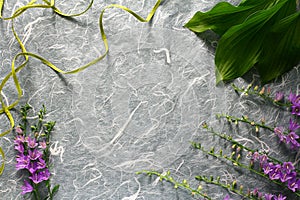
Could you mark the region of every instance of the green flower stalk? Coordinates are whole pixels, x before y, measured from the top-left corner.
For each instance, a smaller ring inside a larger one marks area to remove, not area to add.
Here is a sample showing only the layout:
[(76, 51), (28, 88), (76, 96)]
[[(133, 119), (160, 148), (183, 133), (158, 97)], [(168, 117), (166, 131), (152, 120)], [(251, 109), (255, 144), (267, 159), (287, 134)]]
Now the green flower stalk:
[(188, 180), (183, 180), (182, 182), (178, 182), (174, 180), (171, 176), (170, 170), (165, 174), (160, 173), (156, 171), (152, 171), (144, 170), (136, 173), (137, 174), (146, 174), (151, 177), (152, 176), (154, 175), (160, 178), (160, 181), (164, 181), (162, 180), (169, 182), (173, 184), (175, 189), (179, 188), (179, 187), (188, 191), (194, 196), (197, 195), (202, 197), (208, 200), (212, 200), (212, 198), (207, 195), (208, 194), (202, 192), (202, 188), (201, 185), (196, 189), (191, 188), (187, 181)]

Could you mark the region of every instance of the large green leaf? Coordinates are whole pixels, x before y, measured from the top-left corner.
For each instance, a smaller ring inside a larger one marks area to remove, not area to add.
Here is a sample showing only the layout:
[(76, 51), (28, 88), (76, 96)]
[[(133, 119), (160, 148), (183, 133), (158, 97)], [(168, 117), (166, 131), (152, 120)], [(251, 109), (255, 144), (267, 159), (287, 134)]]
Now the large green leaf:
[(220, 40), (216, 52), (215, 60), (216, 68), (216, 80), (218, 84), (221, 80), (225, 81), (234, 79), (243, 75), (256, 64), (261, 56), (262, 48), (263, 44), (268, 38), (270, 30), (273, 25), (278, 17), (288, 13), (287, 11), (290, 7), (287, 0), (281, 0), (279, 3), (268, 9), (259, 11), (251, 16), (241, 24), (234, 26), (227, 31)]
[(200, 33), (208, 30), (212, 30), (218, 34), (222, 35), (230, 28), (235, 25), (239, 24), (243, 22), (252, 14), (258, 11), (258, 10), (265, 9), (273, 5), (277, 0), (248, 0), (243, 2), (237, 7), (230, 4), (226, 2), (220, 2), (213, 8), (209, 11), (204, 13), (199, 11), (189, 20), (190, 21), (183, 26), (191, 30), (191, 31)]
[(293, 68), (296, 64), (300, 62), (300, 12), (297, 12), (283, 19), (271, 29), (267, 42), (264, 43), (263, 50), (258, 63), (256, 67), (261, 77), (262, 82), (265, 83), (277, 77)]

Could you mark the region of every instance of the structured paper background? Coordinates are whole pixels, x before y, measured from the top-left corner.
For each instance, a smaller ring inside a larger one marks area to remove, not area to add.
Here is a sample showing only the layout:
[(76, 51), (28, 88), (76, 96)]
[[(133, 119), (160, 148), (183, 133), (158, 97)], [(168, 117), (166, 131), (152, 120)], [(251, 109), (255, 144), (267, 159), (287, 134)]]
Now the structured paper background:
[[(47, 119), (57, 121), (52, 141), (58, 146), (52, 146), (57, 152), (53, 157), (54, 161), (52, 183), (60, 183), (61, 187), (55, 199), (61, 199), (146, 200), (157, 200), (194, 199), (189, 193), (181, 189), (175, 190), (171, 184), (158, 182), (157, 178), (134, 174), (143, 169), (165, 172), (170, 169), (177, 180), (188, 179), (196, 188), (198, 183), (194, 179), (194, 175), (218, 175), (228, 181), (236, 179), (247, 188), (259, 187), (267, 192), (276, 191), (276, 187), (270, 188), (267, 182), (225, 163), (209, 157), (191, 148), (190, 140), (202, 141), (207, 148), (217, 144), (226, 148), (226, 143), (201, 129), (201, 123), (206, 121), (222, 132), (227, 129), (223, 122), (215, 120), (215, 113), (246, 114), (258, 118), (265, 117), (272, 124), (275, 120), (288, 121), (278, 110), (250, 98), (241, 98), (235, 94), (229, 85), (216, 87), (214, 73), (214, 49), (216, 45), (215, 36), (210, 34), (200, 38), (182, 26), (198, 11), (207, 11), (220, 0), (164, 0), (150, 23), (141, 23), (127, 13), (119, 9), (110, 9), (104, 15), (104, 25), (110, 48), (108, 56), (102, 61), (80, 73), (73, 75), (59, 75), (35, 59), (31, 59), (27, 67), (18, 74), (24, 94), (21, 104), (28, 102), (37, 112), (44, 103), (48, 111)], [(107, 5), (114, 3), (127, 6), (146, 18), (156, 0), (146, 0), (132, 1), (128, 0), (104, 1), (96, 0), (93, 6), (85, 15), (71, 19), (63, 18), (54, 14), (51, 10), (33, 9), (27, 11), (15, 20), (15, 28), (29, 51), (43, 56), (64, 70), (72, 70), (89, 62), (104, 52), (104, 47), (99, 33), (98, 20), (101, 10)], [(15, 169), (13, 142), (13, 133), (0, 139), (0, 143), (8, 158), (5, 170), (0, 179), (0, 200), (21, 199), (21, 178)], [(11, 32), (11, 21), (0, 21), (0, 75), (2, 79), (9, 71), (12, 58), (20, 49)], [(254, 147), (275, 148), (274, 155), (282, 155), (283, 148), (276, 148), (277, 140), (271, 133), (261, 133), (261, 135), (250, 135), (249, 128), (241, 126), (239, 132), (231, 131), (236, 138)], [(295, 69), (271, 86), (273, 95), (275, 90), (298, 91), (298, 71)], [(57, 1), (57, 7), (66, 12), (74, 12), (82, 10), (88, 5), (88, 1), (82, 0)], [(4, 16), (10, 16), (12, 11), (27, 3), (26, 0), (5, 1)], [(215, 199), (222, 199), (228, 191), (204, 184), (203, 188)], [(10, 103), (18, 97), (13, 82), (9, 81), (3, 92)], [(5, 130), (9, 125), (5, 117), (1, 115), (1, 131)], [(240, 86), (249, 84), (243, 79), (239, 79), (234, 82)], [(256, 76), (247, 75), (248, 81), (254, 80)], [(19, 121), (19, 114), (13, 110), (14, 117)], [(260, 143), (255, 138), (261, 139), (266, 143)], [(240, 1), (227, 1), (236, 4)], [(233, 195), (236, 200), (240, 198)]]

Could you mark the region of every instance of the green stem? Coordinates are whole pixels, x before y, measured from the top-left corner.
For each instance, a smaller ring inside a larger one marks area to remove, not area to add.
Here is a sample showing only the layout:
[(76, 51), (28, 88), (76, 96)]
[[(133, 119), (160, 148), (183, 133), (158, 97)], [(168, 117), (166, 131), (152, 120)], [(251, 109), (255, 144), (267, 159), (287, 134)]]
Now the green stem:
[[(267, 126), (263, 123), (257, 123), (253, 121), (248, 120), (248, 118), (243, 116), (244, 117), (240, 118), (224, 114), (217, 114), (217, 118), (221, 118), (222, 117), (227, 119), (228, 121), (233, 122), (242, 122), (248, 124), (252, 125), (251, 126), (263, 128), (271, 131), (274, 132), (274, 128), (272, 127)], [(287, 134), (289, 133), (284, 133)]]
[(34, 191), (33, 189), (34, 195), (36, 200), (40, 200), (41, 199), (40, 195), (38, 191), (38, 184), (33, 183), (34, 187)]
[(270, 95), (269, 93), (265, 94), (265, 92), (263, 92), (253, 89), (255, 90), (251, 90), (252, 86), (251, 84), (245, 89), (237, 87), (235, 84), (232, 84), (233, 89), (238, 93), (240, 92), (245, 94), (247, 95), (252, 94), (250, 95), (255, 95), (260, 97), (263, 98), (263, 99), (273, 103), (273, 104), (278, 106), (287, 107), (289, 108), (291, 105), (291, 103), (283, 103), (279, 101), (275, 101), (274, 98), (270, 97)]
[[(249, 152), (254, 153), (258, 151), (256, 150), (254, 150), (248, 147), (243, 145), (235, 140), (230, 136), (226, 134), (219, 133), (215, 131), (214, 130), (214, 129), (209, 127), (206, 125), (205, 125), (202, 127), (208, 130), (208, 131), (217, 136), (230, 142), (231, 142), (231, 143), (236, 145), (242, 149), (247, 150)], [(273, 157), (268, 155), (268, 158), (274, 162), (280, 164), (282, 164), (282, 162)], [(263, 154), (261, 153), (260, 153), (261, 155)]]
[(160, 173), (155, 171), (150, 171), (145, 170), (136, 173), (139, 174), (144, 173), (150, 176), (155, 175), (159, 177), (161, 179), (159, 180), (164, 180), (173, 184), (174, 184), (175, 189), (176, 188), (180, 187), (185, 189), (191, 192), (192, 195), (196, 195), (196, 194), (202, 197), (203, 197), (208, 200), (212, 200), (207, 194), (200, 192), (201, 188), (197, 189), (194, 189), (189, 186), (186, 181), (184, 181), (181, 183), (176, 181), (170, 176), (170, 172), (167, 173), (167, 175), (164, 175)]
[(227, 184), (221, 183), (219, 179), (216, 181), (212, 179), (212, 176), (211, 179), (206, 178), (208, 177), (199, 176), (195, 176), (196, 180), (200, 181), (204, 181), (205, 183), (210, 184), (216, 185), (228, 190), (230, 190), (230, 191), (243, 197), (247, 197), (254, 200), (258, 200), (258, 198), (254, 196), (253, 196), (250, 194), (245, 194), (242, 189), (243, 188), (238, 189), (234, 188), (236, 187), (236, 183), (232, 184)]
[[(260, 176), (265, 178), (270, 181), (280, 186), (288, 187), (283, 183), (275, 180), (273, 180), (269, 179), (268, 176), (263, 173), (260, 172), (244, 164), (239, 162), (238, 159), (234, 159), (231, 157), (226, 156), (228, 155), (224, 155), (221, 153), (219, 154), (215, 154), (213, 149), (209, 151), (204, 149), (201, 145), (202, 144), (192, 142), (193, 147), (202, 151), (203, 152), (216, 158), (224, 159), (229, 161), (234, 164), (233, 165), (249, 170), (249, 171), (254, 173)], [(298, 192), (293, 192), (298, 196), (300, 196), (300, 193)]]

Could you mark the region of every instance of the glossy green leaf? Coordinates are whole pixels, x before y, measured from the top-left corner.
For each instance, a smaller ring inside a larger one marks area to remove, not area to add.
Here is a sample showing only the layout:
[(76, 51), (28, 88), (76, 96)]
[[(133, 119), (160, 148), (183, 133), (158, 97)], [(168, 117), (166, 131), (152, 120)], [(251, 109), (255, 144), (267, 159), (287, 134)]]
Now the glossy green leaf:
[(265, 9), (273, 5), (277, 0), (248, 0), (243, 2), (237, 7), (230, 4), (226, 2), (220, 2), (213, 8), (209, 11), (204, 13), (199, 11), (190, 19), (188, 23), (184, 25), (187, 28), (194, 32), (199, 32), (197, 33), (203, 32), (207, 30), (212, 30), (218, 34), (222, 35), (230, 28), (235, 25), (239, 24), (243, 22), (252, 14), (258, 11), (258, 10)]
[(300, 62), (300, 11), (283, 19), (277, 24), (273, 28), (268, 36), (268, 40), (264, 44), (263, 50), (258, 63), (256, 67), (260, 75), (262, 82), (265, 83), (271, 80), (292, 69), (296, 64)]
[(52, 190), (51, 193), (52, 197), (53, 196), (58, 192), (60, 185), (55, 185)]
[(234, 79), (243, 75), (253, 67), (258, 61), (261, 56), (262, 48), (264, 43), (268, 38), (270, 30), (277, 18), (285, 13), (285, 14), (289, 13), (285, 10), (289, 9), (288, 0), (281, 0), (279, 3), (268, 9), (259, 11), (254, 14), (250, 16), (241, 24), (234, 26), (227, 31), (222, 37), (219, 42), (216, 52), (215, 60), (216, 68), (216, 80), (218, 84), (221, 80), (225, 81)]

